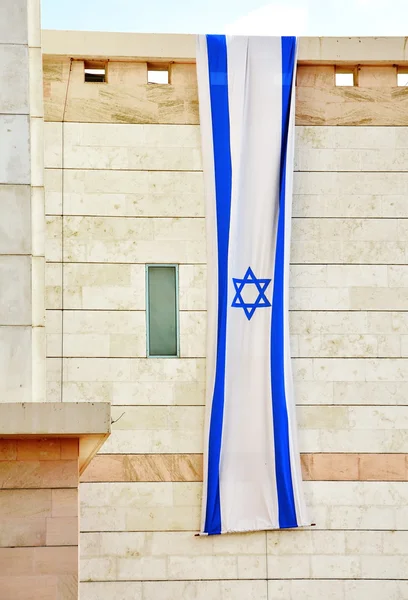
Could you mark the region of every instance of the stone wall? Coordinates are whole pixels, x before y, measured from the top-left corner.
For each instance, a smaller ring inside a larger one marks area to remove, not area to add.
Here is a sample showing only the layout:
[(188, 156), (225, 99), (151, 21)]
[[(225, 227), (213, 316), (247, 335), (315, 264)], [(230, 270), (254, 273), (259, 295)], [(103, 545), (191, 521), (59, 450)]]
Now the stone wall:
[(45, 400), (45, 375), (44, 234), (45, 230), (43, 176), (43, 121), (42, 74), (39, 3), (34, 0), (16, 0), (12, 2), (3, 2), (0, 7), (0, 129), (0, 201), (1, 205), (0, 244), (0, 402), (25, 402)]
[(0, 587), (2, 600), (76, 600), (78, 596), (78, 439), (51, 438), (27, 439), (0, 439), (0, 508), (1, 516), (0, 539)]
[[(175, 600), (181, 597), (196, 599), (313, 600), (401, 599), (408, 596), (406, 547), (408, 543), (408, 437), (407, 247), (408, 133), (407, 89), (396, 87), (396, 69), (392, 66), (361, 66), (356, 88), (334, 87), (335, 65), (301, 65), (298, 73), (295, 184), (291, 265), (291, 320), (292, 350), (306, 496), (315, 527), (307, 531), (288, 531), (205, 538), (194, 537), (199, 528), (205, 364), (205, 229), (196, 86), (192, 65), (175, 65), (170, 86), (148, 86), (145, 79), (146, 64), (110, 62), (107, 84), (83, 83), (83, 61), (45, 56), (46, 148), (48, 400), (112, 401), (113, 433), (83, 477), (81, 488), (81, 600)], [(145, 265), (148, 261), (180, 264), (180, 359), (146, 359), (145, 328)]]

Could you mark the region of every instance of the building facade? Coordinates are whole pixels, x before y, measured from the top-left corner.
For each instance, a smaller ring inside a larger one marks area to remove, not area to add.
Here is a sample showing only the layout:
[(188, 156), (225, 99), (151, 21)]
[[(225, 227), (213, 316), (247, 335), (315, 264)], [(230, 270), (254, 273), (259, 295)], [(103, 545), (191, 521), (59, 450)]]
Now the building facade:
[[(408, 598), (408, 265), (408, 88), (404, 87), (404, 74), (408, 72), (408, 53), (404, 38), (304, 38), (300, 39), (296, 96), (296, 144), (291, 263), (291, 333), (301, 452), (307, 502), (314, 525), (306, 530), (199, 537), (205, 390), (206, 242), (194, 36), (44, 31), (42, 44), (45, 158), (37, 180), (7, 182), (41, 187), (43, 172), (45, 195), (45, 275), (46, 391), (19, 397), (17, 383), (7, 384), (14, 402), (38, 401), (51, 406), (111, 406), (112, 433), (82, 475), (80, 487), (80, 600), (233, 600), (400, 600)], [(156, 305), (174, 289), (176, 315), (165, 340), (157, 338)], [(174, 275), (151, 284), (155, 265), (172, 269)], [(77, 595), (75, 584), (59, 588), (58, 600), (73, 600)], [(153, 337), (159, 345), (176, 341), (166, 357), (154, 350)], [(34, 261), (35, 252), (24, 246), (24, 260)], [(30, 271), (34, 287), (41, 279), (34, 267)], [(37, 323), (23, 321), (28, 335)], [(41, 596), (10, 595), (15, 600)], [(76, 538), (63, 545), (77, 548)]]

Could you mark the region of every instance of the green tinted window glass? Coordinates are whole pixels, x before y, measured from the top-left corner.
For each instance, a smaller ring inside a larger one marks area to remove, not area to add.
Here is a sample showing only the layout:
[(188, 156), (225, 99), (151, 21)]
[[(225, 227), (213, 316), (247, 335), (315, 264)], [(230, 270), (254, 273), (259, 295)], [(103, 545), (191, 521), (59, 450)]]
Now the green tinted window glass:
[(148, 356), (178, 356), (178, 351), (177, 284), (177, 270), (176, 266), (147, 266), (147, 298)]

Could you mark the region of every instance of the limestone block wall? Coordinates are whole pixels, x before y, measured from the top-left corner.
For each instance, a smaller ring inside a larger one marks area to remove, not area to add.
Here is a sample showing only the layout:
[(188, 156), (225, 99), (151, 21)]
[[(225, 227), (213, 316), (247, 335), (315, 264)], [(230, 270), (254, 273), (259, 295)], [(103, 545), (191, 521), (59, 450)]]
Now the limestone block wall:
[[(112, 401), (113, 433), (84, 475), (81, 487), (81, 600), (175, 600), (181, 597), (196, 599), (317, 600), (398, 599), (408, 596), (406, 547), (408, 543), (408, 425), (407, 250), (408, 131), (407, 90), (396, 86), (396, 67), (361, 65), (355, 88), (339, 88), (334, 85), (335, 65), (299, 65), (297, 94), (296, 163), (291, 264), (291, 321), (292, 349), (305, 489), (314, 527), (306, 531), (265, 532), (235, 536), (197, 538), (201, 495), (205, 364), (205, 230), (196, 85), (193, 65), (173, 65), (168, 86), (148, 86), (144, 61), (109, 62), (108, 83), (84, 84), (82, 60), (46, 56), (44, 64), (46, 112), (47, 313), (48, 400)], [(146, 359), (145, 264), (151, 262), (180, 264), (180, 359)]]
[(0, 7), (0, 140), (0, 202), (1, 206), (0, 245), (0, 402), (16, 402), (45, 401), (45, 376), (44, 235), (45, 230), (43, 176), (43, 119), (42, 74), (40, 31), (40, 11), (39, 2), (35, 0), (16, 0), (12, 2), (3, 2)]
[(2, 600), (75, 600), (78, 596), (78, 439), (61, 438), (25, 439), (4, 439), (0, 439), (0, 506), (1, 516), (0, 539), (0, 587)]

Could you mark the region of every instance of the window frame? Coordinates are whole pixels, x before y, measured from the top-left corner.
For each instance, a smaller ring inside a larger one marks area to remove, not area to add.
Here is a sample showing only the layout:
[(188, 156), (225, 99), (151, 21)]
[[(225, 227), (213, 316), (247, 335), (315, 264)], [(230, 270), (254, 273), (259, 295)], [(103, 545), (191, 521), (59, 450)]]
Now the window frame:
[[(145, 293), (146, 315), (146, 358), (160, 358), (173, 359), (180, 358), (180, 332), (179, 287), (179, 265), (175, 263), (146, 263), (145, 268)], [(150, 312), (149, 309), (149, 268), (164, 267), (174, 268), (175, 272), (175, 286), (176, 290), (175, 297), (176, 325), (176, 355), (166, 355), (150, 354), (150, 342), (149, 319)]]

